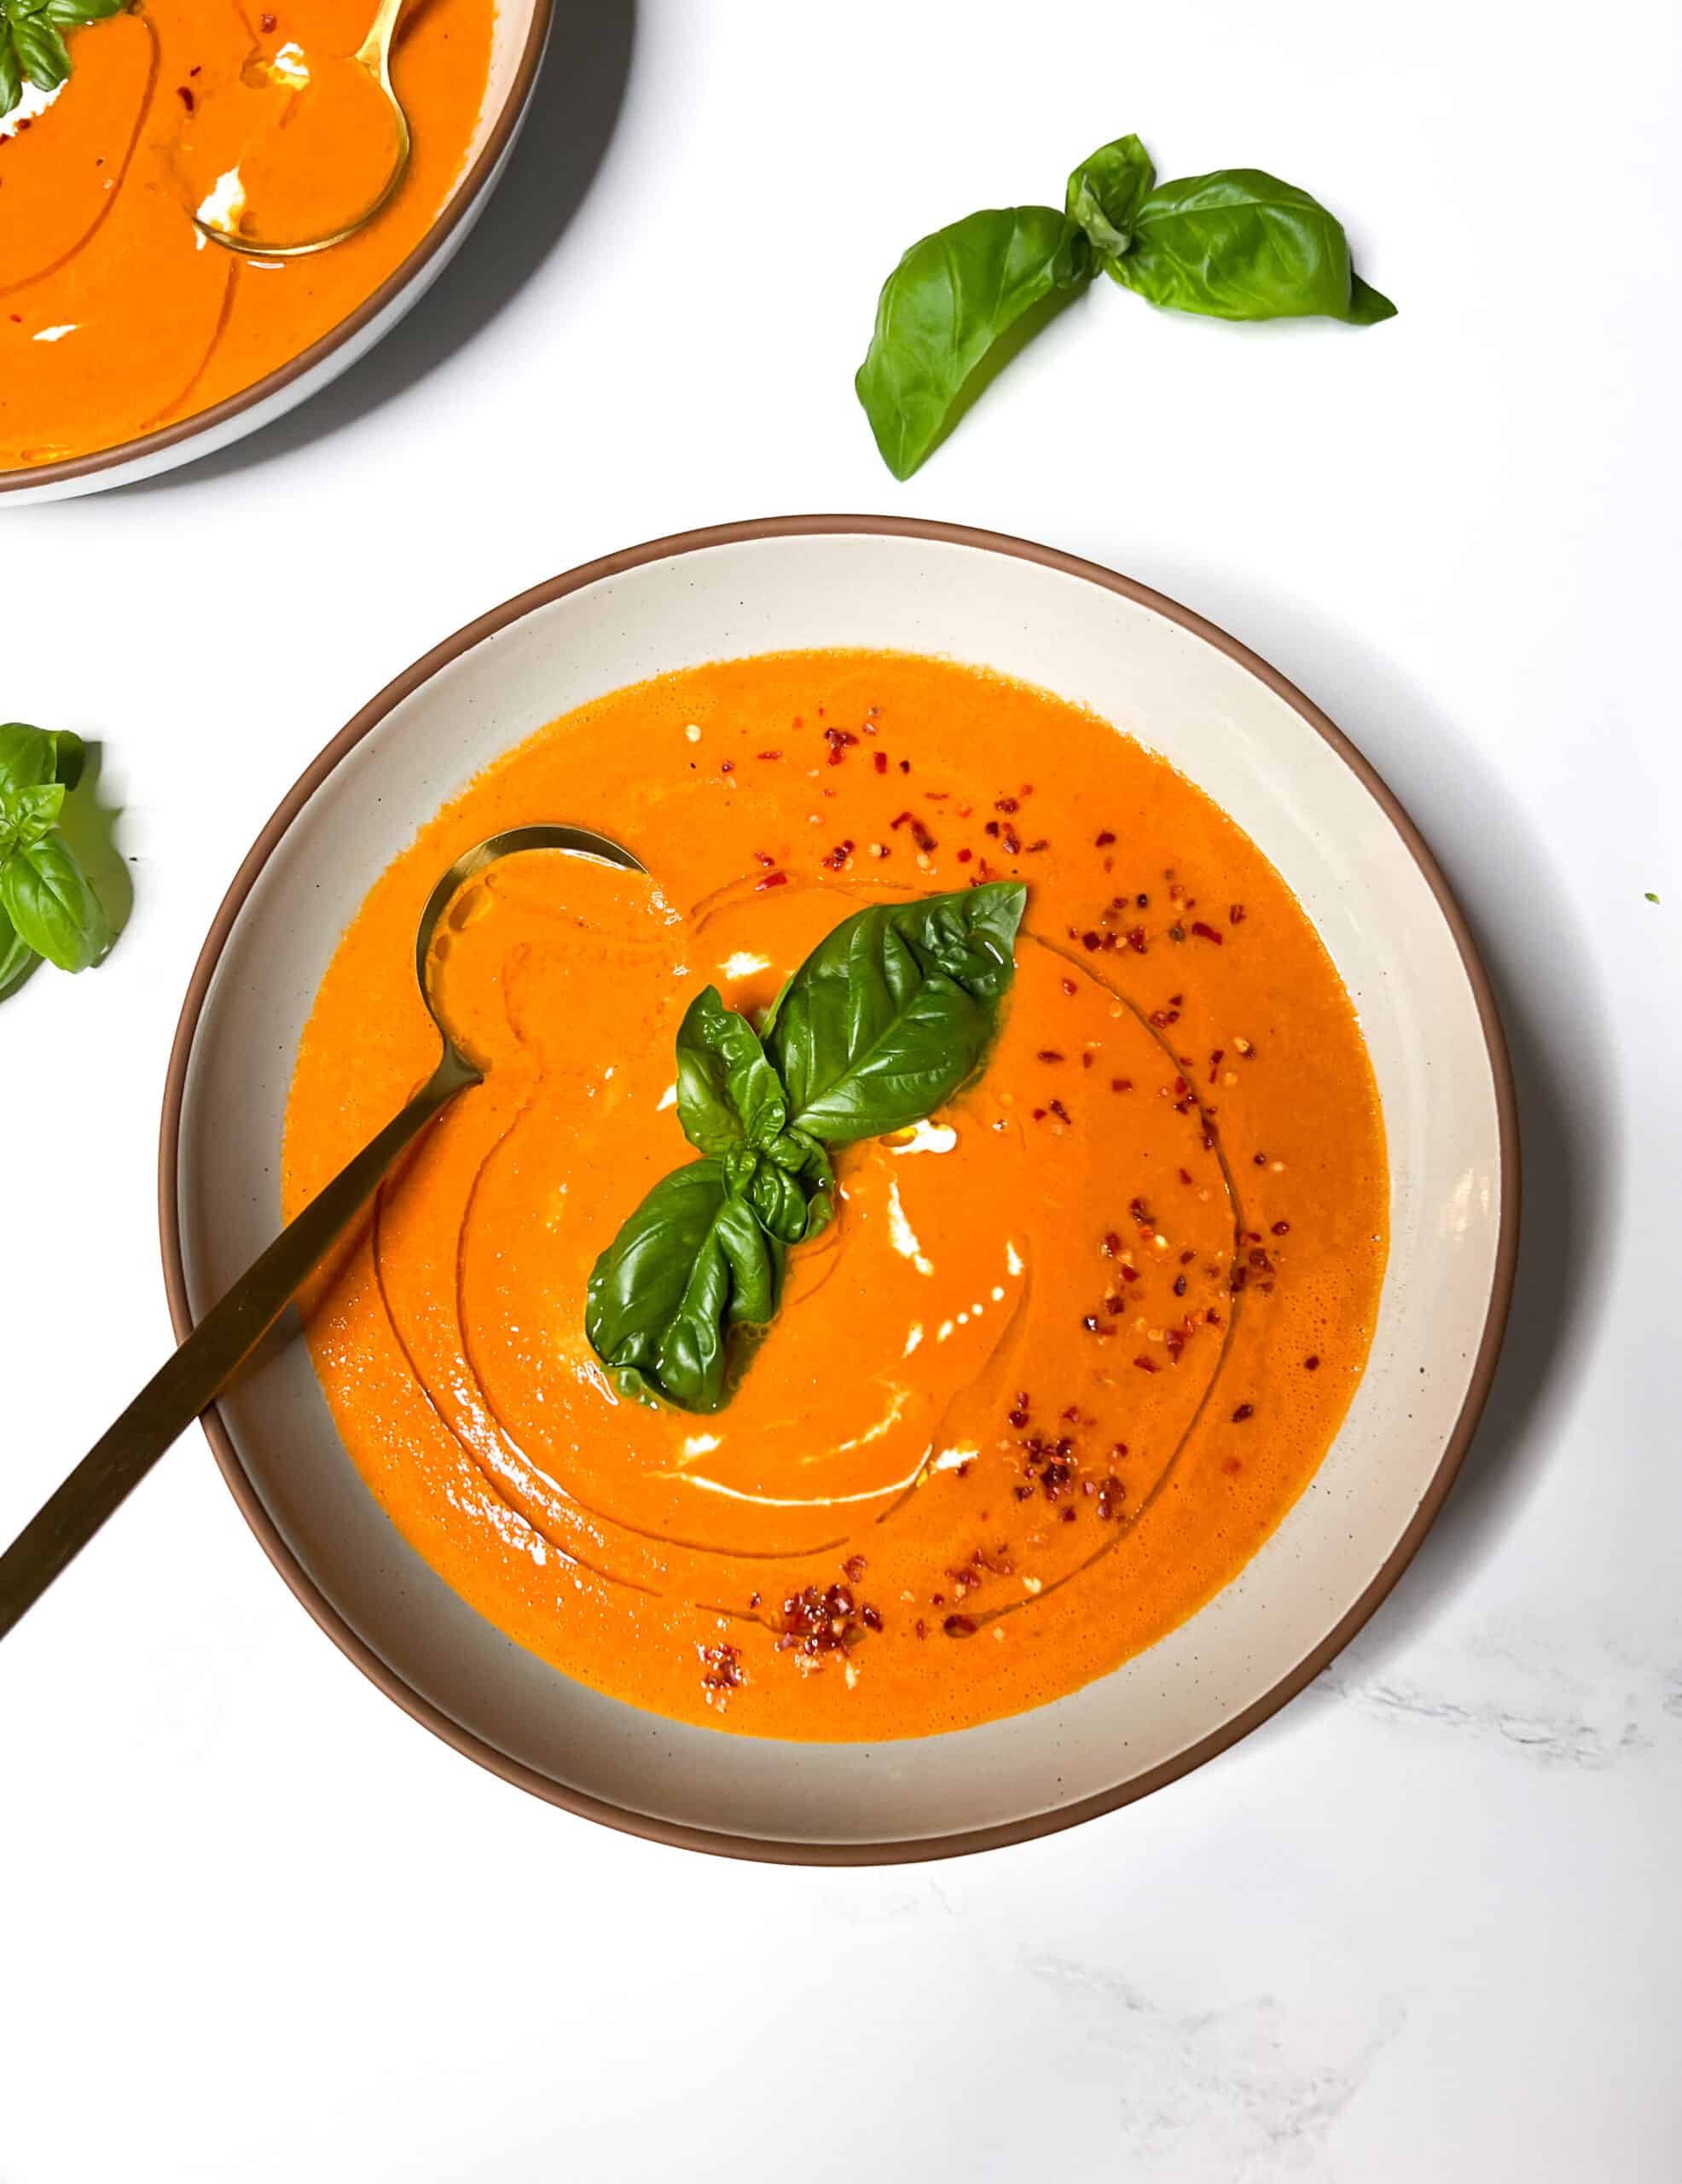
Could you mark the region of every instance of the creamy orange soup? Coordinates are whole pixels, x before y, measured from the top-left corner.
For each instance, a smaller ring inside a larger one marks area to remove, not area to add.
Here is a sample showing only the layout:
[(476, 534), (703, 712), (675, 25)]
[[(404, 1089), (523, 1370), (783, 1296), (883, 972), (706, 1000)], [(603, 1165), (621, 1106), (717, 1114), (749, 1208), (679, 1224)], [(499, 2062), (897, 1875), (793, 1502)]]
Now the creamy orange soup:
[[(72, 74), (51, 104), (7, 136), (0, 120), (0, 469), (19, 469), (107, 449), (207, 409), (281, 368), (357, 308), (420, 241), (461, 168), (480, 112), (489, 62), (495, 0), (411, 0), (399, 25), (392, 77), (412, 123), (413, 162), (396, 197), (362, 233), (314, 257), (257, 262), (201, 238), (190, 216), (243, 153), (246, 175), (275, 221), (264, 240), (297, 240), (316, 232), (324, 208), (377, 195), (363, 170), (390, 166), (382, 111), (347, 110), (334, 60), (357, 49), (370, 26), (374, 0), (275, 0), (268, 10), (240, 0), (141, 0), (125, 14), (68, 32)], [(316, 69), (318, 94), (298, 87), (299, 56)]]
[[(486, 1072), (422, 1141), (310, 1304), (308, 1339), (346, 1447), (402, 1533), (485, 1617), (570, 1676), (647, 1709), (740, 1733), (814, 1740), (886, 1739), (964, 1727), (1064, 1694), (1169, 1632), (1244, 1567), (1314, 1475), (1363, 1370), (1386, 1252), (1387, 1170), (1376, 1087), (1348, 997), (1305, 915), (1258, 850), (1186, 780), (1099, 719), (1038, 691), (932, 659), (836, 652), (728, 661), (616, 693), (553, 724), (450, 803), (377, 884), (335, 954), (302, 1042), (286, 1133), (285, 1205), (295, 1211), (432, 1068), (438, 1044), (412, 981), (413, 933), (438, 874), (478, 839), (542, 819), (594, 824), (634, 848), (658, 884), (548, 853), (509, 860), (456, 900), (433, 985), (440, 1008)], [(789, 1257), (784, 1304), (726, 1407), (706, 1417), (644, 1406), (616, 1391), (585, 1340), (585, 1287), (594, 1261), (652, 1184), (689, 1157), (673, 1107), (675, 1031), (705, 983), (751, 1016), (823, 935), (858, 907), (993, 877), (1029, 883), (1014, 988), (983, 1073), (925, 1125), (838, 1153), (838, 1218)]]

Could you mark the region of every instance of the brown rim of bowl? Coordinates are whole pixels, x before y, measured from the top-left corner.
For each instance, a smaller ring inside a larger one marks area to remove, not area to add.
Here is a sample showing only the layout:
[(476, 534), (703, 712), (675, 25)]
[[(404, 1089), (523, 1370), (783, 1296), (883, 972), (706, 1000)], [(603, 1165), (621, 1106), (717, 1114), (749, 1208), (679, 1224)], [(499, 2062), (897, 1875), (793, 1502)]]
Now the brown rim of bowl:
[(1399, 800), (1354, 745), (1305, 695), (1257, 654), (1196, 613), (1143, 585), (1077, 556), (1003, 534), (918, 518), (808, 514), (738, 522), (673, 535), (610, 555), (532, 588), (464, 626), (392, 682), (322, 749), (281, 801), (237, 872), (213, 921), (190, 979), (168, 1064), (160, 1130), (159, 1210), (168, 1305), (177, 1339), (190, 1332), (178, 1219), (179, 1134), (186, 1075), (203, 1004), (228, 935), (266, 861), (317, 787), (395, 706), (449, 663), (536, 607), (634, 567), (693, 551), (764, 538), (860, 533), (915, 538), (1000, 553), (1088, 581), (1156, 612), (1223, 652), (1285, 701), (1345, 762), (1378, 804), (1420, 868), (1455, 940), (1482, 1023), (1497, 1105), (1501, 1181), (1500, 1226), (1494, 1277), (1467, 1394), (1436, 1472), (1401, 1539), (1355, 1604), (1296, 1667), (1233, 1719), (1168, 1762), (1115, 1788), (1012, 1823), (937, 1837), (861, 1844), (816, 1844), (740, 1836), (679, 1825), (604, 1802), (550, 1780), (464, 1728), (402, 1680), (351, 1628), (295, 1559), (260, 1501), (215, 1407), (200, 1420), (220, 1469), (252, 1531), (284, 1579), (319, 1625), (386, 1696), (447, 1743), (509, 1782), (578, 1815), (657, 1842), (722, 1856), (800, 1865), (850, 1866), (926, 1861), (1024, 1842), (1116, 1809), (1180, 1777), (1239, 1741), (1314, 1679), (1375, 1612), (1417, 1551), (1456, 1477), (1492, 1385), (1515, 1281), (1519, 1216), (1517, 1120), (1511, 1064), (1490, 983), (1459, 907), (1432, 854)]
[(20, 469), (0, 471), (0, 496), (93, 476), (104, 470), (144, 459), (225, 422), (284, 389), (324, 362), (364, 328), (432, 262), (482, 198), (525, 114), (549, 35), (554, 0), (533, 0), (532, 19), (509, 91), (478, 157), (418, 243), (362, 305), (298, 355), (240, 392), (171, 425), (85, 455)]

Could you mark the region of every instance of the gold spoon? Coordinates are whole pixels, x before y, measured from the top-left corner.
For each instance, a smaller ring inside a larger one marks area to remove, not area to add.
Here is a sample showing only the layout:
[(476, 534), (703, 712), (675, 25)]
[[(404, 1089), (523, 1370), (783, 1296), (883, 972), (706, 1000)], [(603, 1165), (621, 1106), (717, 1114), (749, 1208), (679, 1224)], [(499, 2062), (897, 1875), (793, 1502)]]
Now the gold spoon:
[(434, 1008), (427, 982), (428, 956), (437, 923), (461, 886), (505, 856), (546, 849), (641, 872), (647, 868), (625, 847), (594, 831), (567, 826), (536, 824), (490, 837), (467, 852), (441, 878), (426, 905), (417, 932), (416, 969), (423, 999), (443, 1041), (443, 1054), (432, 1075), (398, 1114), (304, 1207), (206, 1316), (0, 1557), (0, 1637), (3, 1637), (106, 1521), (173, 1442), (213, 1402), (280, 1317), (301, 1285), (362, 1210), (398, 1154), (459, 1092), (481, 1081), (481, 1072), (461, 1053)]
[(196, 210), (191, 216), (195, 227), (206, 239), (236, 254), (273, 259), (296, 258), (316, 253), (344, 241), (368, 224), (388, 204), (405, 175), (411, 157), (412, 142), (407, 116), (392, 85), (389, 64), (392, 44), (404, 0), (381, 0), (364, 42), (349, 61), (368, 75), (390, 108), (397, 130), (397, 152), (392, 172), (375, 198), (351, 220), (323, 236), (286, 244), (270, 244), (203, 219)]

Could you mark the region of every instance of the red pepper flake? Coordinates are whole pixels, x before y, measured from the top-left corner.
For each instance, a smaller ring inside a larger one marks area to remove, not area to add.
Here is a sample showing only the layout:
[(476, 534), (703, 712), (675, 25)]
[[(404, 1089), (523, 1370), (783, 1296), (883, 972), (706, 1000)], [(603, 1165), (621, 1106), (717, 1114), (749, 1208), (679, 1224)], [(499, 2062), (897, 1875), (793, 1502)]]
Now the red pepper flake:
[(919, 816), (908, 809), (894, 818), (890, 823), (891, 830), (896, 830), (902, 826), (908, 827), (916, 846), (924, 852), (931, 852), (937, 847), (937, 841), (928, 830)]
[(1124, 1283), (1130, 1283), (1139, 1281), (1141, 1277), (1138, 1269), (1129, 1265), (1123, 1265), (1120, 1269), (1121, 1277)]
[(1116, 833), (1105, 828), (1097, 834), (1094, 840), (1094, 845), (1102, 848), (1113, 844), (1116, 839)]
[(1224, 945), (1224, 938), (1218, 931), (1204, 921), (1198, 921), (1192, 923), (1191, 929), (1193, 935), (1209, 940), (1217, 945)]
[(868, 1565), (864, 1555), (856, 1554), (845, 1560), (842, 1565), (844, 1574), (850, 1583), (856, 1584), (860, 1582)]
[(1122, 1248), (1122, 1240), (1119, 1234), (1113, 1230), (1106, 1233), (1101, 1242), (1100, 1249), (1104, 1256), (1112, 1258), (1118, 1257)]
[(1284, 1236), (1289, 1233), (1290, 1225), (1288, 1221), (1280, 1220), (1272, 1224), (1271, 1232), (1274, 1236)]
[(1238, 1404), (1232, 1414), (1232, 1422), (1238, 1423), (1245, 1421), (1254, 1414), (1254, 1406), (1247, 1403)]
[(1047, 1111), (1045, 1107), (1035, 1107), (1031, 1112), (1031, 1118), (1036, 1121), (1045, 1119)]
[(1063, 991), (1066, 996), (1074, 996), (1079, 989), (1075, 980), (1065, 977), (1061, 981)]
[(1127, 944), (1134, 953), (1143, 956), (1147, 952), (1147, 944), (1143, 927), (1136, 926), (1128, 931), (1125, 936)]
[(721, 763), (721, 773), (727, 775), (733, 773), (734, 770), (734, 761), (727, 759)]
[(754, 854), (756, 860), (761, 866), (768, 868), (774, 866), (776, 860), (772, 854), (761, 851), (756, 851)]
[(1066, 1058), (1060, 1051), (1051, 1049), (1041, 1049), (1038, 1051), (1037, 1058), (1040, 1061), (1047, 1063), (1060, 1063)]
[(1003, 845), (1007, 854), (1013, 857), (1022, 852), (1022, 844), (1015, 831), (1007, 826), (1003, 834)]
[(1007, 815), (1015, 813), (1018, 809), (1018, 803), (1017, 799), (1006, 796), (995, 800), (994, 810)]
[(1089, 952), (1096, 951), (1102, 945), (1102, 936), (1096, 931), (1090, 930), (1081, 936), (1082, 946)]
[(1230, 1476), (1237, 1475), (1242, 1469), (1242, 1461), (1233, 1456), (1229, 1456), (1223, 1460), (1222, 1467), (1223, 1472)]
[(1182, 1274), (1177, 1276), (1173, 1286), (1173, 1292), (1176, 1298), (1183, 1298), (1186, 1292), (1187, 1285), (1186, 1277)]
[(1095, 1314), (1088, 1314), (1083, 1316), (1081, 1323), (1084, 1330), (1095, 1334), (1104, 1332), (1101, 1322)]
[(768, 749), (761, 751), (755, 754), (757, 760), (769, 762), (780, 760), (782, 754), (780, 749)]
[(1098, 1515), (1101, 1520), (1108, 1521), (1116, 1513), (1126, 1490), (1124, 1483), (1112, 1474), (1104, 1479), (1098, 1490)]
[(954, 1613), (945, 1618), (942, 1627), (946, 1635), (954, 1638), (967, 1637), (974, 1635), (978, 1627), (974, 1620), (966, 1615)]
[(888, 754), (879, 749), (873, 752), (873, 761), (875, 771), (879, 775), (884, 774), (888, 771), (889, 764)]
[(1253, 1157), (1253, 1165), (1261, 1167), (1265, 1167), (1267, 1164), (1267, 1157), (1264, 1152), (1259, 1151)]
[(1305, 1369), (1311, 1372), (1318, 1370), (1320, 1363), (1320, 1359), (1318, 1354), (1311, 1354), (1304, 1361)]
[(259, 16), (259, 28), (265, 33), (271, 33), (277, 28), (277, 19), (273, 14), (264, 13)]
[(768, 873), (757, 883), (755, 892), (763, 892), (787, 884), (788, 874), (779, 869)]
[(988, 820), (983, 826), (983, 832), (991, 838), (997, 839), (1000, 831), (999, 822), (995, 820)]
[(824, 735), (828, 746), (827, 763), (833, 767), (842, 763), (847, 748), (856, 745), (858, 740), (856, 735), (832, 725), (824, 729)]
[(911, 765), (908, 760), (902, 758), (897, 762), (900, 772), (903, 775), (908, 775), (911, 770)]
[(1053, 1098), (1050, 1103), (1051, 1112), (1066, 1124), (1071, 1124), (1072, 1119), (1060, 1099)]
[(194, 92), (187, 86), (179, 84), (177, 88), (177, 94), (183, 102), (186, 111), (190, 116), (195, 110), (196, 102)]
[(962, 846), (956, 852), (957, 861), (960, 863), (966, 863), (972, 861), (973, 851), (967, 846)]
[(1138, 1356), (1134, 1362), (1137, 1368), (1150, 1374), (1156, 1374), (1160, 1368), (1150, 1359), (1143, 1356)]
[(821, 860), (823, 866), (831, 870), (840, 871), (856, 846), (855, 842), (849, 839), (838, 843)]
[(1234, 903), (1230, 906), (1228, 914), (1230, 925), (1236, 926), (1242, 923), (1245, 916), (1245, 909), (1244, 903)]

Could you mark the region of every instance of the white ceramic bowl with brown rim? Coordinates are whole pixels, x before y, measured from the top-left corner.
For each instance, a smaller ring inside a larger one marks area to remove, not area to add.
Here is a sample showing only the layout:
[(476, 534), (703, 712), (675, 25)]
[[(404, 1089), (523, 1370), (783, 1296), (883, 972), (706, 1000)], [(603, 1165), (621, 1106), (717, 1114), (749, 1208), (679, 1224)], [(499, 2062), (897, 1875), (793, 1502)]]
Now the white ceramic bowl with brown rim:
[(615, 687), (712, 658), (841, 644), (938, 653), (996, 669), (1085, 704), (1163, 755), (1211, 795), (1269, 856), (1320, 931), (1358, 1008), (1383, 1103), (1391, 1166), (1390, 1256), (1369, 1365), (1344, 1425), (1309, 1489), (1242, 1574), (1180, 1629), (1110, 1675), (1030, 1713), (948, 1735), (868, 1746), (800, 1745), (734, 1736), (657, 1718), (572, 1683), (482, 1621), (397, 1536), (345, 1453), (301, 1341), (276, 1349), (205, 1421), (219, 1465), (269, 1555), (322, 1628), (392, 1699), (461, 1751), (560, 1806), (651, 1837), (734, 1855), (836, 1863), (942, 1856), (1049, 1831), (1145, 1793), (1232, 1743), (1309, 1682), (1373, 1611), (1413, 1553), (1451, 1484), (1494, 1370), (1517, 1240), (1517, 1150), (1509, 1066), (1486, 979), (1443, 876), (1395, 799), (1331, 722), (1262, 661), (1192, 613), (1110, 572), (1019, 541), (932, 524), (874, 518), (798, 518), (728, 526), (641, 546), (555, 578), (461, 630), (383, 691), (326, 749), (281, 806), (235, 880), (194, 974), (169, 1072), (161, 1150), (163, 1252), (173, 1318), (183, 1333), (275, 1231), (283, 1112), (299, 1034), (334, 945), (375, 877), (439, 805), (486, 764), (559, 714)]
[(0, 509), (81, 496), (138, 481), (221, 450), (298, 407), (362, 357), (416, 305), (459, 250), (506, 166), (535, 86), (550, 26), (554, 0), (498, 0), (484, 98), (461, 171), (419, 243), (362, 305), (316, 341), (271, 372), (217, 404), (148, 433), (75, 458), (0, 473)]

